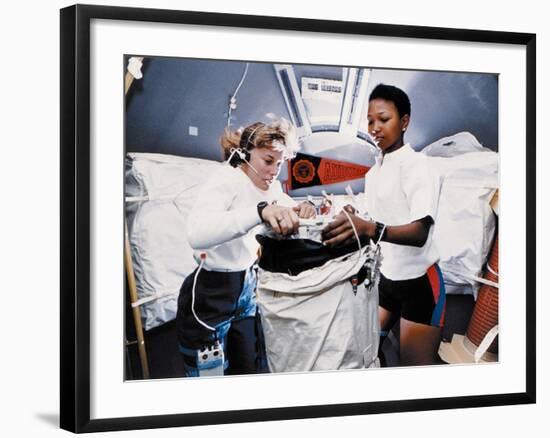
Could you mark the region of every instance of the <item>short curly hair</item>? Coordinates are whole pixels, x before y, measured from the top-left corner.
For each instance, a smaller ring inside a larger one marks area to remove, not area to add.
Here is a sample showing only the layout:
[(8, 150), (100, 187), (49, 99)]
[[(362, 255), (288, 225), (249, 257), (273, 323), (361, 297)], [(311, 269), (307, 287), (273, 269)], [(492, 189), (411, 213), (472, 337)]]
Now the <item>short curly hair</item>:
[(241, 128), (235, 131), (226, 128), (220, 140), (225, 159), (229, 158), (232, 148), (243, 149), (249, 151), (255, 148), (272, 148), (275, 150), (282, 151), (285, 159), (293, 158), (296, 154), (300, 147), (296, 131), (294, 125), (284, 118), (273, 118), (269, 123), (259, 122), (253, 123), (245, 128)]
[(405, 115), (411, 115), (411, 106), (410, 101), (408, 95), (404, 91), (397, 87), (390, 85), (380, 83), (372, 91), (369, 97), (369, 102), (375, 99), (382, 99), (388, 101), (393, 102), (397, 109), (400, 117), (402, 117)]

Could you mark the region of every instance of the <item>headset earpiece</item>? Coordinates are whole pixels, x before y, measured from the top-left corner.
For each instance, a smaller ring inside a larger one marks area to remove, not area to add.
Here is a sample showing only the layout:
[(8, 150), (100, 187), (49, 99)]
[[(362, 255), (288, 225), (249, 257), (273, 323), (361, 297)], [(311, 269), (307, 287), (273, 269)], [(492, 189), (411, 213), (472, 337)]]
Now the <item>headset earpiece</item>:
[(241, 164), (245, 164), (252, 169), (255, 173), (259, 175), (259, 173), (253, 166), (249, 161), (250, 157), (250, 151), (243, 151), (240, 147), (239, 149), (235, 148), (230, 148), (230, 155), (227, 161), (232, 167), (236, 167)]
[(231, 154), (229, 158), (229, 164), (233, 167), (237, 167), (238, 165), (243, 164), (249, 162), (250, 158), (250, 152), (242, 148), (233, 148), (230, 150)]
[(241, 164), (245, 164), (249, 166), (255, 173), (259, 175), (258, 171), (250, 164), (251, 155), (250, 153), (250, 149), (254, 149), (255, 146), (252, 140), (256, 131), (260, 127), (265, 125), (260, 122), (246, 137), (243, 132), (240, 139), (239, 148), (230, 148), (230, 155), (228, 161), (232, 167), (236, 167)]

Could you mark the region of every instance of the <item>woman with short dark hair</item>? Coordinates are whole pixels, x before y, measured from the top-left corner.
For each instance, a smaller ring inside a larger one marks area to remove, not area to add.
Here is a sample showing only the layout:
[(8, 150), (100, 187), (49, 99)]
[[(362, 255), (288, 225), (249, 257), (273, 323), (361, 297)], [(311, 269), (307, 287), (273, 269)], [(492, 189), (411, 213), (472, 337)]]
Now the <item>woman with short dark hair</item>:
[(445, 291), (441, 272), (437, 264), (439, 255), (432, 241), (433, 226), (436, 215), (439, 191), (438, 181), (432, 173), (426, 156), (413, 150), (410, 145), (404, 142), (404, 136), (410, 122), (411, 106), (407, 93), (394, 86), (379, 84), (370, 94), (367, 118), (369, 133), (380, 151), (375, 164), (365, 176), (365, 193), (366, 211), (373, 220), (366, 220), (354, 215), (340, 214), (324, 231), (325, 243), (330, 246), (337, 246), (355, 238), (352, 223), (359, 236), (368, 236), (376, 242), (380, 241), (382, 257), (379, 291), (379, 316), (383, 341), (384, 337), (396, 322), (400, 320), (400, 364), (405, 365), (421, 365), (438, 363), (437, 353), (445, 314)]

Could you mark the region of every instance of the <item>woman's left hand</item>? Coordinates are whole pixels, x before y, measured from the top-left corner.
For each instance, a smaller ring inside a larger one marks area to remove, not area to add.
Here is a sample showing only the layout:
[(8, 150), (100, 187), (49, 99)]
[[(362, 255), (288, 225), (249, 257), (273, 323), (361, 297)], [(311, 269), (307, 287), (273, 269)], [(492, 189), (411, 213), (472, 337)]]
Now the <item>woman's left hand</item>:
[(299, 223), (299, 218), (292, 208), (280, 206), (275, 204), (272, 204), (265, 207), (262, 211), (262, 221), (270, 225), (273, 231), (284, 236), (290, 235), (298, 231)]
[(310, 203), (306, 201), (305, 201), (294, 207), (293, 208), (294, 212), (295, 211), (299, 218), (305, 218), (303, 219), (311, 218), (315, 216), (316, 216), (316, 211), (314, 206)]
[[(354, 226), (359, 238), (366, 236), (371, 236), (374, 231), (375, 223), (362, 219), (355, 215), (341, 213), (334, 217), (334, 220), (323, 229), (322, 234), (323, 244), (331, 247), (342, 246), (356, 241)], [(353, 228), (351, 222), (353, 222)]]

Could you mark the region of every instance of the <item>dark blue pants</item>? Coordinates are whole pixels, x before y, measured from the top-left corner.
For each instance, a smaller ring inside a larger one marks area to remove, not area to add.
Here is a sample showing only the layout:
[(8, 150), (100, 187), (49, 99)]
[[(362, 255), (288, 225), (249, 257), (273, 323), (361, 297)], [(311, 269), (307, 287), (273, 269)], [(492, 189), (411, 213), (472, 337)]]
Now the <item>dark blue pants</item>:
[(263, 345), (263, 336), (255, 300), (256, 272), (251, 267), (248, 271), (232, 272), (222, 272), (201, 270), (198, 275), (195, 290), (195, 298), (194, 311), (202, 321), (217, 330), (208, 330), (197, 321), (191, 310), (192, 290), (196, 270), (186, 278), (180, 290), (176, 323), (180, 351), (183, 355), (184, 368), (187, 376), (199, 376), (195, 357), (198, 349), (212, 345), (217, 341), (222, 342), (225, 358), (225, 374), (246, 374), (266, 371), (265, 351)]

